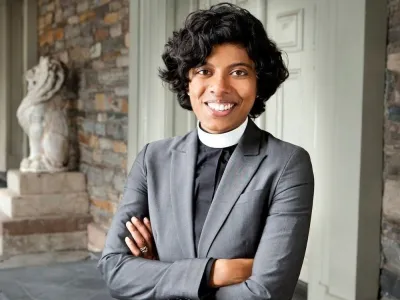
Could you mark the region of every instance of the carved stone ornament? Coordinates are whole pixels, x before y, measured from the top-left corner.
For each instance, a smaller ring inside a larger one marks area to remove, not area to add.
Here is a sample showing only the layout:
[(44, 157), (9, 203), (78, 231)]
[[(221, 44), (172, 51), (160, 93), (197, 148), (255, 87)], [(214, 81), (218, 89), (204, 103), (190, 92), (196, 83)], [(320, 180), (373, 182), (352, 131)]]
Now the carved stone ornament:
[(20, 171), (23, 172), (47, 173), (67, 171), (76, 168), (73, 154), (74, 148), (71, 144), (71, 131), (68, 125), (68, 120), (66, 112), (66, 101), (63, 101), (63, 89), (66, 79), (66, 69), (62, 63), (55, 59), (48, 57), (40, 57), (39, 63), (34, 67), (26, 72), (25, 77), (27, 81), (27, 94), (22, 101), (17, 111), (17, 117), (20, 125), (28, 136), (29, 140), (29, 147), (30, 151), (29, 156), (23, 159), (20, 165)]

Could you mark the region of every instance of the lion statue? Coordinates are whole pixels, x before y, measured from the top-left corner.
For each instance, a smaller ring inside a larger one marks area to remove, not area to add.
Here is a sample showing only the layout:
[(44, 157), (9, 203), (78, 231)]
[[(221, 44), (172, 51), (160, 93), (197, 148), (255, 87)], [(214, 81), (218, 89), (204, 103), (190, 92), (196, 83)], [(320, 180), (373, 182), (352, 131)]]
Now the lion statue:
[(73, 148), (70, 141), (70, 129), (68, 125), (68, 120), (66, 112), (66, 101), (64, 101), (62, 90), (66, 80), (66, 68), (62, 63), (55, 59), (42, 56), (36, 66), (26, 72), (25, 77), (27, 84), (27, 93), (20, 105), (17, 111), (17, 117), (20, 125), (29, 138), (29, 157), (24, 158), (20, 165), (20, 172), (49, 173), (67, 171), (75, 168), (73, 160)]

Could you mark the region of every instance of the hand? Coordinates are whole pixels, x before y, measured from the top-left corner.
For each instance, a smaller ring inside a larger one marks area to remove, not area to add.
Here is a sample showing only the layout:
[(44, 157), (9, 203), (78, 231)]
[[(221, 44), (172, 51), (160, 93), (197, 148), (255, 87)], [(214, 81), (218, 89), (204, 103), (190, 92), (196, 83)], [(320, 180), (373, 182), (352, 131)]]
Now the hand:
[[(126, 225), (133, 239), (126, 237), (125, 241), (130, 250), (134, 256), (153, 260), (157, 260), (158, 258), (156, 247), (153, 238), (151, 224), (148, 218), (144, 218), (144, 222), (134, 217), (130, 220), (133, 222), (127, 221)], [(147, 252), (143, 252), (139, 250), (145, 247), (147, 248)]]
[(211, 272), (210, 285), (212, 287), (221, 287), (241, 283), (245, 281), (251, 276), (253, 264), (254, 259), (217, 259), (213, 265)]

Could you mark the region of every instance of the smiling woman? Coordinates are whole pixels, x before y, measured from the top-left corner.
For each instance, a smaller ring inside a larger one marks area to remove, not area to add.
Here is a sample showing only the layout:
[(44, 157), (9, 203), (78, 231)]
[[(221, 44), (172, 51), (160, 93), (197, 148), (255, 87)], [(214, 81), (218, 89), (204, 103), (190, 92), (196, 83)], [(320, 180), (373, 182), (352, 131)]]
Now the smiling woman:
[(189, 85), (188, 92), (192, 109), (200, 122), (202, 129), (210, 133), (224, 133), (236, 128), (244, 122), (253, 106), (256, 96), (256, 72), (254, 64), (249, 57), (246, 50), (242, 47), (234, 44), (223, 44), (215, 47), (203, 66), (189, 70)]
[(160, 76), (178, 96), (178, 101), (183, 108), (193, 111), (198, 120), (198, 128), (184, 135), (147, 144), (137, 156), (127, 180), (123, 198), (109, 231), (99, 268), (114, 298), (121, 299), (215, 299), (219, 300), (246, 299), (291, 299), (299, 276), (306, 248), (313, 200), (314, 178), (309, 154), (302, 148), (282, 141), (257, 127), (252, 120), (264, 112), (266, 102), (289, 75), (275, 44), (269, 39), (261, 23), (246, 10), (231, 4), (222, 4), (190, 14), (182, 29), (174, 33), (166, 45), (163, 57), (166, 68), (160, 71)]
[[(237, 18), (232, 18), (232, 6), (223, 4), (208, 10), (200, 10), (189, 15), (184, 28), (175, 33), (169, 40), (162, 55), (166, 68), (160, 71), (161, 78), (170, 85), (171, 90), (177, 93), (179, 102), (182, 107), (189, 110), (193, 110), (198, 118), (196, 109), (201, 106), (198, 102), (205, 105), (209, 102), (219, 104), (218, 108), (214, 105), (215, 110), (222, 110), (221, 104), (234, 104), (234, 114), (217, 112), (212, 116), (228, 118), (212, 118), (213, 122), (208, 129), (213, 133), (225, 132), (235, 128), (243, 122), (247, 115), (251, 117), (257, 117), (265, 111), (265, 102), (275, 93), (277, 89), (289, 76), (288, 71), (282, 60), (281, 52), (273, 41), (269, 39), (262, 23), (247, 11), (237, 7), (234, 12)], [(207, 128), (204, 117), (200, 123)]]

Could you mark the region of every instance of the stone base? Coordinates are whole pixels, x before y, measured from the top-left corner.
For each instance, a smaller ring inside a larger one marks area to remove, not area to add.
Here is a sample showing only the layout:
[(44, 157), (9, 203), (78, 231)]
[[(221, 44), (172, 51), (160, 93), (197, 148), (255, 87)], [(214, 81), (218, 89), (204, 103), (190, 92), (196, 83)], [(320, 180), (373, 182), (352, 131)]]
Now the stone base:
[(15, 255), (8, 257), (4, 256), (0, 257), (0, 269), (24, 268), (32, 266), (38, 266), (54, 264), (75, 262), (87, 260), (92, 259), (93, 255), (86, 250), (75, 250), (71, 251), (59, 251), (42, 253), (28, 254)]
[(75, 215), (57, 216), (34, 218), (10, 218), (4, 215), (0, 215), (0, 255), (10, 255), (67, 250), (82, 250), (87, 249), (87, 225), (92, 219), (91, 215)]
[(88, 250), (94, 252), (101, 252), (103, 249), (105, 244), (106, 236), (106, 231), (97, 224), (95, 223), (90, 223), (88, 226)]
[(87, 250), (88, 244), (87, 226), (93, 220), (89, 213), (89, 204), (84, 175), (76, 172), (70, 172), (49, 174), (21, 173), (17, 171), (9, 171), (7, 175), (8, 189), (0, 189), (0, 255), (4, 256), (71, 250)]
[(56, 194), (65, 194), (81, 192), (86, 192), (86, 183), (84, 174), (79, 172), (42, 173), (22, 173), (17, 170), (10, 170), (7, 174), (7, 184), (9, 189), (19, 195), (33, 195)]
[(67, 214), (73, 214), (87, 212), (89, 208), (88, 196), (86, 192), (80, 192), (64, 194), (61, 193), (57, 194), (29, 195), (19, 195), (11, 190), (9, 189), (0, 189), (0, 210), (6, 215), (13, 218), (46, 216), (60, 214), (64, 215)]
[(45, 234), (35, 234), (20, 236), (0, 236), (0, 255), (5, 255), (10, 256), (24, 254), (49, 252), (71, 250), (87, 250), (87, 234), (85, 230), (80, 232)]

